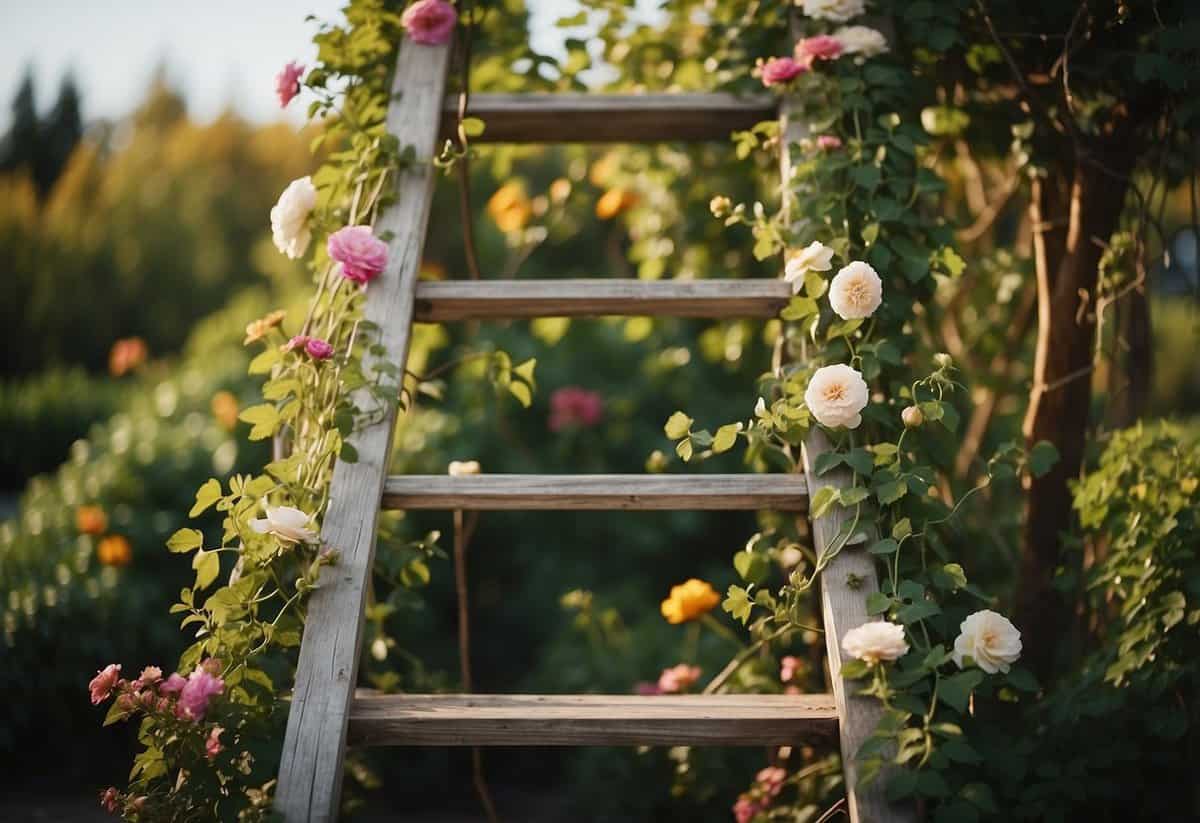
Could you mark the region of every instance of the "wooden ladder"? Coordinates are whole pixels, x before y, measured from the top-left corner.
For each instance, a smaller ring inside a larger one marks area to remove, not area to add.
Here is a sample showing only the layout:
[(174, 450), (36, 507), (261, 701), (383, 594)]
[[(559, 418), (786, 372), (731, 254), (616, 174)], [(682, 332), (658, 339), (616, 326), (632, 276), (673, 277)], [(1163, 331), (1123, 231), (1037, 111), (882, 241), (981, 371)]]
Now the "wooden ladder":
[[(744, 510), (805, 508), (807, 495), (826, 485), (849, 485), (846, 471), (784, 475), (386, 476), (396, 416), (394, 405), (385, 419), (355, 434), (359, 461), (336, 464), (321, 537), (323, 545), (341, 552), (338, 564), (326, 568), (309, 604), (277, 785), (276, 808), (288, 822), (336, 820), (346, 745), (566, 745), (784, 745), (815, 736), (841, 737), (850, 818), (855, 821), (907, 820), (906, 813), (886, 807), (879, 780), (859, 791), (853, 755), (879, 720), (879, 703), (854, 696), (841, 677), (840, 636), (867, 620), (865, 597), (877, 587), (874, 565), (860, 546), (843, 549), (822, 575), (822, 601), (833, 695), (575, 696), (355, 694), (366, 598), (380, 509)], [(378, 218), (377, 234), (389, 236), (389, 267), (369, 289), (364, 315), (380, 327), (386, 362), (405, 364), (414, 320), (451, 321), (464, 319), (626, 314), (701, 317), (774, 317), (790, 298), (790, 287), (781, 281), (743, 280), (662, 281), (612, 280), (417, 282), (434, 183), (432, 165), (420, 162), (400, 174), (395, 202)], [(798, 140), (801, 127), (774, 98), (738, 98), (723, 94), (619, 95), (476, 95), (471, 97), (471, 114), (486, 119), (486, 140), (494, 142), (576, 142), (727, 139), (731, 131), (782, 115), (785, 133)], [(401, 145), (414, 147), (418, 158), (431, 158), (440, 135), (454, 133), (454, 105), (444, 97), (449, 48), (404, 42), (398, 56), (387, 124)], [(842, 524), (842, 514), (834, 511), (812, 523), (817, 549), (830, 545)], [(815, 431), (804, 448), (805, 472), (829, 443)]]

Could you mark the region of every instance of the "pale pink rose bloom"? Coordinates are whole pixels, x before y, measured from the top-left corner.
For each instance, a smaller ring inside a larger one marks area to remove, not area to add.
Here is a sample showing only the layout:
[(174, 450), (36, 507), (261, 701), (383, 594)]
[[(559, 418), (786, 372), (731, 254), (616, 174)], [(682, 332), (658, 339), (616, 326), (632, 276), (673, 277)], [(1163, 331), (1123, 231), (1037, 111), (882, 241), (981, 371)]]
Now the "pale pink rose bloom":
[(814, 60), (830, 60), (835, 59), (841, 55), (843, 50), (843, 44), (836, 38), (825, 34), (799, 40), (795, 48), (795, 59), (800, 62), (811, 65)]
[(841, 148), (843, 144), (840, 138), (834, 135), (822, 135), (817, 137), (817, 144), (818, 148), (824, 151), (833, 151)]
[(761, 68), (761, 78), (763, 85), (768, 87), (779, 84), (786, 83), (809, 70), (808, 66), (789, 57), (769, 58)]
[(288, 352), (306, 347), (310, 339), (308, 336), (302, 335), (295, 335), (286, 343), (281, 347), (284, 352)]
[(327, 242), (327, 250), (330, 258), (341, 264), (343, 276), (356, 283), (365, 284), (380, 274), (387, 264), (388, 249), (386, 244), (374, 236), (370, 226), (361, 225), (345, 227), (330, 235)]
[(658, 681), (658, 689), (665, 694), (674, 694), (687, 691), (701, 677), (701, 669), (696, 666), (690, 666), (682, 663), (663, 670)]
[(219, 739), (223, 731), (222, 726), (215, 726), (211, 731), (206, 740), (205, 747), (206, 756), (211, 759), (217, 756), (223, 749)]
[(274, 507), (267, 505), (265, 509), (265, 518), (252, 519), (248, 522), (252, 530), (259, 534), (272, 534), (278, 539), (288, 544), (299, 543), (312, 543), (316, 541), (317, 533), (306, 527), (311, 518), (308, 514), (296, 508), (287, 506)]
[(276, 91), (281, 107), (286, 107), (290, 102), (300, 91), (300, 79), (304, 70), (304, 66), (292, 60), (282, 69), (276, 77)]
[(792, 680), (802, 667), (803, 663), (798, 657), (789, 655), (782, 658), (781, 663), (780, 678), (782, 682), (786, 683)]
[(107, 813), (114, 814), (118, 811), (120, 804), (120, 795), (118, 791), (115, 787), (109, 787), (100, 793), (100, 805)]
[(96, 674), (89, 684), (90, 696), (92, 705), (98, 705), (109, 697), (120, 676), (121, 664), (110, 664)]
[(333, 354), (334, 350), (333, 346), (325, 340), (318, 338), (310, 338), (306, 342), (304, 347), (309, 356), (316, 360), (323, 360), (328, 358)]
[(176, 714), (181, 718), (196, 721), (202, 719), (208, 707), (209, 702), (212, 697), (223, 693), (224, 685), (223, 681), (206, 670), (203, 666), (198, 666), (189, 676), (186, 683), (180, 692), (176, 709)]
[(172, 673), (168, 678), (159, 685), (159, 693), (164, 695), (177, 694), (181, 692), (188, 681), (178, 673)]
[(143, 685), (151, 685), (157, 683), (162, 677), (162, 672), (161, 668), (154, 666), (146, 666), (139, 676), (138, 681)]
[(441, 45), (448, 41), (457, 22), (457, 14), (453, 6), (442, 0), (418, 0), (405, 10), (401, 18), (401, 22), (414, 42), (429, 45)]
[(786, 770), (780, 767), (766, 767), (758, 772), (755, 779), (766, 795), (772, 798), (776, 797), (781, 791), (787, 776)]
[(552, 393), (550, 399), (551, 413), (548, 423), (549, 430), (556, 432), (570, 427), (590, 427), (599, 423), (603, 416), (603, 400), (600, 393), (573, 386), (561, 388)]
[(736, 823), (750, 823), (756, 815), (765, 810), (769, 806), (766, 802), (755, 800), (747, 794), (741, 794), (732, 809)]

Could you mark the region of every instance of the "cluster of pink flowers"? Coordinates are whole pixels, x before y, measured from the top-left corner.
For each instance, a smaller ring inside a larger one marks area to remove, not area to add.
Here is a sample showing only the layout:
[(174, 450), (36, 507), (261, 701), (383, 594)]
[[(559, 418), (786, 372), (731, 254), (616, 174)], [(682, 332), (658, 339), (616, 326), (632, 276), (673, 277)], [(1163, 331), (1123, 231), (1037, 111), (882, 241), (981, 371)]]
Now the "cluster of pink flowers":
[(170, 710), (180, 719), (197, 722), (203, 719), (212, 698), (224, 692), (224, 682), (219, 675), (221, 663), (213, 658), (202, 663), (186, 678), (175, 672), (164, 680), (162, 669), (154, 666), (147, 666), (135, 680), (128, 681), (120, 677), (121, 664), (110, 664), (100, 671), (88, 684), (92, 705), (99, 705), (117, 692), (117, 704), (123, 711), (132, 712), (137, 709), (164, 712)]
[(764, 86), (769, 87), (788, 83), (809, 70), (810, 66), (791, 57), (772, 57), (761, 65), (759, 74)]
[(453, 6), (443, 0), (418, 0), (403, 11), (401, 22), (414, 42), (427, 45), (440, 45), (448, 42), (457, 22), (457, 14)]
[(764, 767), (757, 773), (754, 784), (749, 791), (741, 794), (735, 803), (732, 810), (737, 823), (750, 823), (754, 817), (768, 809), (784, 787), (787, 777), (786, 769), (776, 766)]
[(841, 148), (843, 144), (841, 139), (835, 135), (819, 135), (816, 140), (818, 148), (823, 151), (833, 151)]
[(823, 34), (802, 39), (796, 44), (793, 56), (773, 57), (766, 60), (759, 68), (759, 75), (765, 87), (785, 84), (814, 68), (815, 61), (824, 61), (835, 60), (843, 54), (844, 48), (842, 42), (835, 37)]
[(276, 75), (276, 91), (281, 107), (286, 107), (294, 97), (300, 93), (300, 79), (304, 70), (304, 66), (292, 60)]
[(574, 427), (590, 427), (599, 423), (603, 416), (603, 401), (599, 393), (574, 386), (561, 388), (552, 393), (550, 400), (551, 412), (548, 424), (549, 429), (555, 432)]
[(375, 237), (370, 226), (359, 225), (343, 227), (329, 236), (327, 243), (327, 251), (330, 258), (341, 265), (341, 273), (347, 279), (358, 284), (365, 284), (379, 275), (386, 266), (388, 258), (388, 248), (384, 242)]
[(325, 360), (332, 356), (334, 349), (330, 343), (321, 338), (302, 335), (295, 335), (283, 347), (284, 351), (291, 351), (302, 348), (313, 360)]
[(811, 67), (816, 60), (832, 60), (838, 58), (843, 53), (843, 45), (838, 39), (832, 36), (824, 34), (802, 39), (795, 46), (794, 53), (796, 61)]
[(687, 692), (700, 678), (702, 671), (699, 667), (681, 663), (675, 666), (664, 669), (660, 676), (657, 684), (660, 693), (667, 694), (675, 694)]

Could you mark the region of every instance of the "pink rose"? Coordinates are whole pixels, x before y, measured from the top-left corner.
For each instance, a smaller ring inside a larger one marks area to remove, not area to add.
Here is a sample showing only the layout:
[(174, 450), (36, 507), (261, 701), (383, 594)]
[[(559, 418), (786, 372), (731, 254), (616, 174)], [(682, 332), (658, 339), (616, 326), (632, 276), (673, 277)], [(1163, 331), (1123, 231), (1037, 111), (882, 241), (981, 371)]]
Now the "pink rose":
[(817, 144), (818, 148), (824, 151), (833, 151), (841, 148), (843, 144), (840, 138), (834, 135), (820, 135), (817, 139)]
[(327, 242), (327, 251), (331, 259), (342, 264), (342, 275), (355, 283), (365, 284), (380, 274), (387, 264), (388, 249), (386, 244), (374, 236), (369, 226), (362, 225), (345, 227), (330, 235)]
[(281, 107), (286, 107), (290, 102), (300, 91), (300, 79), (304, 70), (304, 66), (292, 60), (282, 69), (276, 77), (276, 91)]
[(223, 693), (224, 685), (223, 681), (206, 670), (203, 665), (197, 667), (189, 676), (186, 683), (180, 692), (176, 709), (176, 713), (180, 718), (196, 721), (201, 720), (207, 709), (211, 697)]
[(780, 678), (782, 682), (786, 683), (792, 680), (802, 668), (803, 664), (799, 658), (790, 655), (784, 657), (781, 662)]
[(556, 432), (570, 427), (589, 427), (598, 424), (603, 416), (603, 400), (597, 392), (587, 390), (580, 387), (564, 387), (553, 392), (550, 398), (551, 414), (548, 424), (549, 429)]
[(808, 71), (808, 66), (789, 57), (769, 58), (761, 68), (761, 78), (764, 85), (768, 87), (787, 82)]
[(302, 335), (296, 335), (291, 338), (282, 347), (282, 351), (288, 352), (306, 347), (310, 339), (308, 336)]
[(418, 0), (404, 11), (401, 20), (411, 39), (417, 43), (429, 45), (440, 45), (448, 42), (457, 22), (457, 14), (453, 6), (443, 0)]
[(138, 682), (143, 685), (152, 685), (158, 682), (162, 677), (162, 672), (161, 668), (154, 666), (146, 666), (138, 677)]
[(114, 814), (118, 811), (120, 803), (120, 795), (118, 791), (115, 787), (109, 787), (100, 793), (100, 805), (107, 813)]
[(767, 804), (760, 801), (756, 801), (747, 794), (741, 794), (732, 809), (735, 817), (736, 823), (750, 823), (756, 815), (767, 808)]
[(834, 60), (842, 54), (843, 46), (839, 40), (829, 35), (818, 35), (813, 37), (800, 40), (795, 46), (795, 60), (810, 66), (814, 60)]
[(665, 694), (673, 694), (687, 691), (699, 678), (702, 670), (696, 666), (690, 666), (686, 664), (679, 664), (663, 670), (658, 681), (658, 689)]
[(219, 739), (223, 731), (222, 726), (215, 726), (211, 731), (206, 740), (205, 747), (206, 757), (211, 760), (224, 749)]
[(786, 780), (787, 774), (786, 770), (780, 767), (766, 767), (758, 772), (755, 778), (760, 787), (767, 796), (773, 798), (777, 796), (781, 791)]
[(178, 673), (172, 673), (166, 680), (159, 685), (159, 690), (160, 694), (165, 695), (177, 694), (181, 692), (188, 681)]
[(110, 664), (103, 669), (90, 681), (89, 686), (91, 701), (92, 705), (98, 705), (109, 697), (119, 678), (121, 668), (121, 664)]
[(309, 338), (305, 344), (305, 350), (309, 356), (316, 360), (323, 360), (328, 358), (333, 354), (334, 350), (333, 346), (325, 340), (318, 338)]

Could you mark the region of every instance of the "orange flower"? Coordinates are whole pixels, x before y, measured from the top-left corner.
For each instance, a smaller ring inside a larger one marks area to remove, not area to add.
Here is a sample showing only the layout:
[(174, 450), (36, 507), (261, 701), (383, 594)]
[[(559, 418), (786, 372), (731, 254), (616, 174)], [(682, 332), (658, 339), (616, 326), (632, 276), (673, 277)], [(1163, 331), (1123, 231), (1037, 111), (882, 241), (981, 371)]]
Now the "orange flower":
[(107, 528), (108, 523), (106, 514), (101, 507), (93, 505), (84, 505), (76, 509), (75, 517), (77, 530), (82, 534), (98, 535), (104, 532)]
[(249, 345), (265, 337), (271, 329), (279, 326), (285, 317), (286, 312), (282, 310), (275, 310), (247, 325), (244, 345)]
[(437, 261), (433, 260), (422, 260), (419, 269), (419, 278), (425, 280), (445, 280), (448, 274), (444, 265)]
[(532, 208), (523, 183), (515, 180), (503, 185), (492, 195), (487, 204), (487, 212), (500, 230), (506, 233), (514, 232), (523, 228), (530, 219)]
[(605, 193), (596, 204), (595, 213), (598, 218), (605, 220), (613, 218), (636, 205), (639, 200), (637, 193), (621, 188), (614, 188)]
[(212, 413), (219, 424), (227, 431), (231, 431), (236, 427), (239, 410), (239, 405), (237, 399), (230, 391), (219, 391), (213, 396), (210, 404)]
[(97, 547), (97, 556), (101, 564), (117, 567), (128, 565), (132, 558), (132, 548), (128, 539), (120, 535), (109, 535), (101, 540)]
[(692, 578), (681, 584), (672, 587), (669, 598), (661, 602), (661, 613), (670, 624), (677, 624), (698, 619), (717, 605), (721, 598), (708, 582)]
[(146, 361), (148, 354), (148, 350), (144, 341), (138, 337), (131, 337), (118, 340), (114, 343), (110, 352), (109, 365), (110, 373), (115, 377), (119, 377), (136, 369)]
[(549, 195), (551, 200), (555, 203), (561, 203), (567, 200), (571, 192), (572, 186), (570, 181), (566, 178), (558, 178), (552, 182), (549, 188)]

